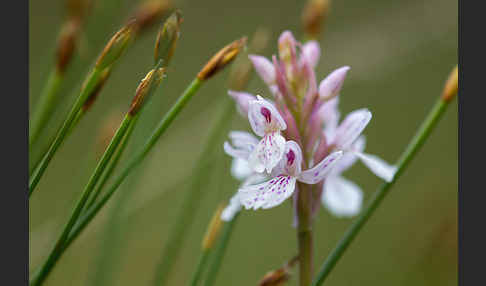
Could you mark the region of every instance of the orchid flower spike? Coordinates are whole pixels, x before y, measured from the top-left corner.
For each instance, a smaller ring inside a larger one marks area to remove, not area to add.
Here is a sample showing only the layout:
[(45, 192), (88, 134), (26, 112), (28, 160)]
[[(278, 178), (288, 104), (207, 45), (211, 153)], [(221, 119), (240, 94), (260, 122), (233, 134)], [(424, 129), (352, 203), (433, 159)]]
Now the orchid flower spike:
[(323, 180), (329, 174), (333, 167), (339, 160), (344, 152), (340, 151), (335, 152), (329, 155), (313, 168), (301, 172), (302, 158), (302, 152), (300, 147), (295, 141), (287, 141), (285, 147), (284, 156), (272, 173), (273, 177), (271, 180), (260, 184), (242, 186), (238, 191), (238, 195), (240, 202), (247, 209), (253, 208), (255, 210), (261, 208), (266, 209), (274, 207), (280, 204), (292, 195), (295, 189), (297, 180), (307, 184), (315, 184)]
[(285, 139), (279, 132), (288, 128), (285, 122), (274, 105), (270, 102), (257, 95), (257, 100), (250, 101), (250, 104), (248, 112), (248, 118), (252, 128), (255, 133), (262, 138), (248, 157), (248, 161), (251, 168), (260, 174), (266, 170), (269, 174), (275, 166), (279, 163), (283, 155), (285, 147)]

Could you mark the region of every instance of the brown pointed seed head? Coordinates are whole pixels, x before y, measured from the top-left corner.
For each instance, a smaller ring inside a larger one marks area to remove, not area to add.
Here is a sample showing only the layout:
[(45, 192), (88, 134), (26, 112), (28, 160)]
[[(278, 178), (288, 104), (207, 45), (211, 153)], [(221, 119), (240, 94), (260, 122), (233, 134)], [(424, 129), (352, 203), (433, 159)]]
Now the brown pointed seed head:
[(244, 37), (240, 39), (233, 42), (226, 46), (214, 55), (207, 63), (198, 74), (197, 77), (198, 79), (203, 81), (208, 79), (222, 69), (231, 62), (232, 62), (241, 50), (242, 50), (246, 43), (247, 38)]
[(180, 36), (180, 26), (183, 21), (181, 10), (177, 10), (171, 14), (171, 15), (165, 22), (159, 30), (155, 46), (154, 52), (154, 56), (155, 62), (162, 60), (162, 66), (167, 67), (174, 53), (178, 40)]
[(202, 249), (205, 250), (212, 248), (216, 239), (217, 238), (220, 231), (222, 225), (221, 214), (224, 208), (224, 204), (220, 204), (214, 214), (209, 224), (202, 242)]
[(69, 19), (77, 20), (78, 21), (82, 21), (86, 16), (88, 12), (92, 5), (93, 0), (68, 0), (66, 4), (67, 4), (67, 15)]
[(131, 103), (129, 110), (129, 114), (134, 115), (138, 112), (143, 105), (151, 94), (153, 93), (160, 83), (165, 73), (165, 68), (156, 68), (148, 72), (144, 79), (143, 78), (136, 90), (135, 95)]
[(91, 107), (98, 97), (98, 96), (105, 84), (105, 83), (109, 76), (111, 72), (111, 67), (107, 67), (102, 73), (98, 82), (91, 93), (86, 100), (82, 108), (84, 112), (88, 111)]
[(156, 22), (169, 10), (172, 5), (169, 0), (149, 0), (140, 5), (139, 9), (135, 13), (134, 17), (136, 21), (136, 26), (137, 34), (147, 30), (147, 28)]
[(261, 286), (278, 286), (282, 285), (287, 281), (289, 280), (290, 276), (286, 268), (281, 268), (276, 270), (266, 273), (263, 278), (259, 281), (258, 285)]
[(73, 19), (68, 21), (64, 23), (60, 33), (57, 45), (56, 58), (56, 68), (58, 73), (63, 74), (65, 71), (73, 56), (80, 29), (80, 25), (79, 21)]
[(444, 87), (444, 89), (442, 95), (442, 99), (447, 102), (451, 100), (457, 95), (458, 91), (458, 67), (456, 64), (456, 66), (452, 71), (449, 76)]
[(135, 20), (133, 20), (119, 30), (110, 40), (105, 47), (98, 59), (96, 63), (96, 68), (100, 69), (104, 69), (110, 65), (119, 58), (126, 48), (128, 44), (132, 38), (135, 25)]
[(322, 27), (325, 23), (328, 13), (330, 4), (330, 0), (309, 0), (306, 5), (303, 11), (302, 16), (302, 23), (304, 31), (308, 37), (315, 39), (319, 37)]

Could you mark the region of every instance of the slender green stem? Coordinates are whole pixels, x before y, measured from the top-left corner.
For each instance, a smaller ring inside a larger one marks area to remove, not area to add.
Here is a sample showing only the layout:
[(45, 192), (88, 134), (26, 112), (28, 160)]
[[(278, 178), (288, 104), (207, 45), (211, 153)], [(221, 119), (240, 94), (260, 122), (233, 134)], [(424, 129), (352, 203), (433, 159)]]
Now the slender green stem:
[[(160, 137), (170, 125), (172, 121), (176, 118), (178, 114), (201, 86), (202, 82), (196, 78), (191, 83), (164, 117), (159, 124), (156, 129), (140, 151), (135, 155), (115, 180), (113, 184), (101, 198), (98, 202), (96, 202), (89, 208), (84, 211), (83, 214), (72, 228), (71, 232), (65, 240), (65, 243), (60, 245), (56, 251), (57, 255), (50, 260), (49, 268), (51, 268), (69, 246), (96, 215), (107, 202), (108, 201), (131, 171), (141, 163)], [(109, 150), (112, 144), (109, 145)], [(114, 135), (117, 136), (118, 132)]]
[(206, 143), (194, 169), (190, 177), (193, 178), (191, 184), (180, 209), (181, 211), (172, 227), (167, 241), (162, 252), (161, 260), (156, 269), (155, 275), (154, 284), (159, 286), (165, 284), (170, 273), (173, 265), (176, 260), (185, 239), (185, 234), (192, 224), (196, 213), (200, 205), (200, 200), (204, 192), (201, 189), (201, 187), (207, 185), (206, 181), (209, 177), (208, 175), (211, 170), (209, 165), (212, 161), (214, 149), (221, 146), (219, 143), (228, 126), (232, 122), (230, 120), (234, 113), (233, 102), (228, 98), (226, 98), (225, 106), (221, 117), (212, 128), (209, 135)]
[(31, 121), (31, 126), (29, 132), (29, 149), (31, 153), (34, 144), (45, 127), (51, 116), (55, 108), (58, 101), (58, 92), (65, 76), (56, 69), (52, 70), (40, 96), (39, 101), (36, 108)]
[(398, 169), (392, 181), (384, 183), (382, 185), (374, 195), (367, 206), (356, 220), (350, 227), (325, 261), (321, 269), (312, 285), (314, 286), (321, 285), (344, 253), (348, 247), (371, 216), (378, 207), (388, 193), (390, 189), (399, 178), (428, 138), (449, 104), (445, 100), (439, 99), (430, 112), (400, 158), (397, 164)]
[(140, 113), (137, 113), (134, 117), (128, 129), (119, 146), (116, 150), (111, 161), (109, 163), (105, 171), (102, 176), (102, 177), (93, 194), (86, 204), (84, 209), (87, 209), (91, 207), (99, 196), (103, 188), (113, 173), (129, 141), (132, 134)]
[(100, 79), (102, 72), (95, 68), (88, 76), (86, 83), (80, 94), (70, 111), (62, 126), (46, 154), (43, 157), (39, 164), (36, 168), (33, 174), (30, 178), (29, 185), (29, 199), (30, 197), (46, 169), (49, 163), (60, 146), (61, 144), (67, 136), (69, 130), (79, 111), (82, 107), (88, 97), (92, 92)]
[(225, 223), (222, 235), (212, 257), (211, 261), (206, 278), (204, 284), (205, 286), (209, 286), (213, 285), (215, 281), (228, 244), (235, 225), (240, 213), (236, 213), (232, 220)]
[(199, 259), (196, 270), (195, 271), (193, 274), (189, 285), (193, 286), (197, 286), (200, 278), (202, 274), (206, 264), (208, 260), (209, 254), (211, 249), (206, 249), (204, 250), (203, 250)]
[(54, 266), (64, 249), (63, 246), (68, 236), (80, 215), (83, 208), (86, 202), (107, 165), (116, 149), (124, 136), (133, 118), (130, 114), (127, 114), (111, 141), (108, 147), (99, 162), (89, 180), (74, 208), (71, 215), (47, 260), (40, 269), (33, 277), (30, 281), (29, 285), (41, 285)]
[(299, 256), (299, 286), (307, 286), (311, 284), (313, 273), (313, 240), (311, 207), (312, 197), (312, 186), (304, 184), (299, 182), (298, 185), (297, 208), (298, 222), (297, 232)]

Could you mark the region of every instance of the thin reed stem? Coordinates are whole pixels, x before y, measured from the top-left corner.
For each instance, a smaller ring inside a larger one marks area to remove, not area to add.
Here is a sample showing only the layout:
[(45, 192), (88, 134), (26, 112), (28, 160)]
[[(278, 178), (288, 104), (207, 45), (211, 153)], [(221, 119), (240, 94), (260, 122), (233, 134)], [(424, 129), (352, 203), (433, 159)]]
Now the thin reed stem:
[(210, 165), (215, 148), (220, 148), (221, 144), (218, 144), (225, 133), (231, 121), (234, 111), (233, 102), (228, 98), (226, 98), (225, 106), (223, 109), (223, 113), (211, 130), (209, 134), (208, 139), (190, 177), (193, 178), (183, 202), (180, 212), (169, 233), (169, 237), (163, 249), (160, 263), (156, 268), (155, 277), (153, 285), (161, 286), (165, 284), (173, 266), (178, 256), (185, 239), (185, 233), (191, 226), (194, 220), (195, 215), (200, 205), (199, 201), (204, 193), (201, 187), (207, 185), (206, 180), (211, 169)]
[(52, 114), (58, 101), (58, 92), (64, 78), (63, 74), (62, 74), (55, 69), (50, 72), (49, 77), (46, 83), (40, 96), (39, 101), (36, 107), (31, 121), (29, 133), (29, 149), (31, 153), (34, 144), (44, 129)]
[(443, 115), (450, 101), (444, 100), (441, 97), (435, 104), (417, 132), (398, 161), (397, 166), (398, 168), (394, 177), (391, 182), (383, 183), (381, 187), (375, 193), (366, 207), (355, 221), (350, 227), (324, 262), (321, 269), (313, 282), (313, 286), (323, 285), (322, 284), (351, 243), (374, 212), (378, 207), (388, 193), (391, 188), (400, 177), (420, 149), (429, 137), (439, 120)]
[(210, 252), (211, 249), (207, 249), (203, 250), (200, 256), (196, 269), (193, 274), (189, 285), (193, 286), (197, 286), (200, 278), (207, 263)]
[(63, 141), (67, 137), (69, 129), (71, 128), (74, 121), (79, 111), (82, 107), (88, 97), (93, 91), (96, 87), (102, 76), (102, 71), (96, 68), (94, 68), (92, 72), (88, 75), (86, 82), (77, 99), (66, 118), (62, 126), (50, 147), (38, 165), (30, 178), (29, 183), (29, 199), (32, 194), (51, 160)]
[(234, 227), (240, 214), (239, 211), (233, 218), (233, 219), (225, 223), (223, 227), (223, 232), (221, 236), (220, 240), (212, 256), (211, 262), (203, 285), (208, 286), (213, 285), (215, 281), (223, 259), (226, 249), (234, 229)]
[[(129, 174), (141, 163), (160, 137), (166, 130), (191, 98), (199, 89), (203, 82), (196, 78), (190, 84), (176, 102), (166, 114), (150, 137), (140, 151), (133, 157), (122, 171), (115, 179), (113, 184), (102, 197), (89, 208), (84, 211), (83, 214), (76, 223), (65, 241), (65, 243), (60, 246), (56, 256), (54, 256), (49, 264), (54, 264), (88, 224), (89, 224), (111, 197)], [(48, 266), (52, 269), (52, 265)]]
[(86, 202), (107, 165), (116, 149), (120, 143), (132, 121), (134, 117), (130, 114), (127, 114), (115, 134), (95, 169), (74, 208), (70, 217), (49, 256), (38, 272), (34, 275), (29, 284), (32, 286), (37, 285), (41, 285), (52, 269), (60, 256), (64, 250), (63, 246), (68, 236), (80, 215), (83, 208)]

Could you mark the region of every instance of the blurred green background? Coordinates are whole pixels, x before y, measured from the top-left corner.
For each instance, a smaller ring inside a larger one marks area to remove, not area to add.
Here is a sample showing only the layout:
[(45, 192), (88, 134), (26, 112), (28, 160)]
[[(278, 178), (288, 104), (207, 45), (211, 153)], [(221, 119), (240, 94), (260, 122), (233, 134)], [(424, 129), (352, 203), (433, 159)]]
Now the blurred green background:
[[(341, 108), (344, 113), (366, 106), (373, 112), (373, 119), (365, 131), (368, 151), (392, 162), (396, 160), (440, 93), (446, 77), (457, 62), (457, 0), (369, 1), (332, 1), (330, 13), (321, 41), (322, 55), (316, 73), (319, 81), (335, 68), (345, 65), (351, 66), (341, 94)], [(221, 99), (226, 97), (228, 71), (209, 81), (183, 111), (144, 163), (122, 186), (121, 190), (65, 254), (47, 280), (45, 285), (89, 285), (101, 280), (103, 285), (149, 285), (169, 230), (178, 213), (190, 180), (191, 170), (201, 151), (210, 129), (221, 112)], [(328, 285), (457, 285), (457, 210), (458, 168), (457, 105), (454, 101), (425, 146), (339, 263), (327, 281)], [(30, 269), (31, 273), (45, 259), (96, 163), (105, 134), (120, 122), (122, 114), (126, 111), (137, 85), (151, 67), (153, 48), (157, 28), (153, 27), (136, 40), (119, 63), (94, 106), (56, 155), (30, 202)], [(143, 114), (122, 164), (146, 137), (164, 113), (212, 54), (224, 45), (243, 35), (251, 36), (259, 26), (271, 30), (271, 40), (263, 55), (270, 56), (276, 52), (278, 35), (287, 28), (301, 37), (300, 15), (305, 1), (260, 0), (234, 1), (213, 0), (209, 1), (180, 0), (174, 2), (183, 12), (182, 35), (165, 81)], [(268, 271), (277, 268), (296, 253), (297, 245), (289, 203), (273, 209), (254, 212), (244, 211), (237, 224), (217, 280), (217, 285), (254, 285)], [(68, 73), (60, 107), (42, 140), (55, 133), (80, 88), (80, 83), (108, 38), (123, 24), (141, 1), (115, 0), (95, 0), (75, 61)], [(65, 0), (30, 1), (29, 15), (30, 109), (35, 108), (41, 88), (52, 66), (57, 34), (65, 15)], [(200, 242), (208, 222), (218, 204), (230, 198), (238, 184), (229, 176), (229, 156), (224, 156), (221, 141), (220, 156), (214, 159), (219, 166), (208, 181), (193, 227), (188, 231), (182, 253), (169, 280), (171, 286), (187, 284), (199, 256)], [(321, 207), (315, 225), (316, 266), (319, 266), (350, 224), (352, 219), (336, 219)], [(361, 164), (357, 164), (344, 175), (362, 186), (367, 200), (381, 182)], [(247, 90), (253, 93), (269, 94), (261, 80), (254, 76)], [(116, 219), (112, 219), (114, 207), (129, 189), (133, 190), (122, 208), (116, 207)], [(232, 127), (249, 130), (247, 121), (235, 115)], [(117, 230), (108, 243), (103, 239), (113, 229), (114, 221)], [(294, 276), (289, 285), (297, 284)]]

